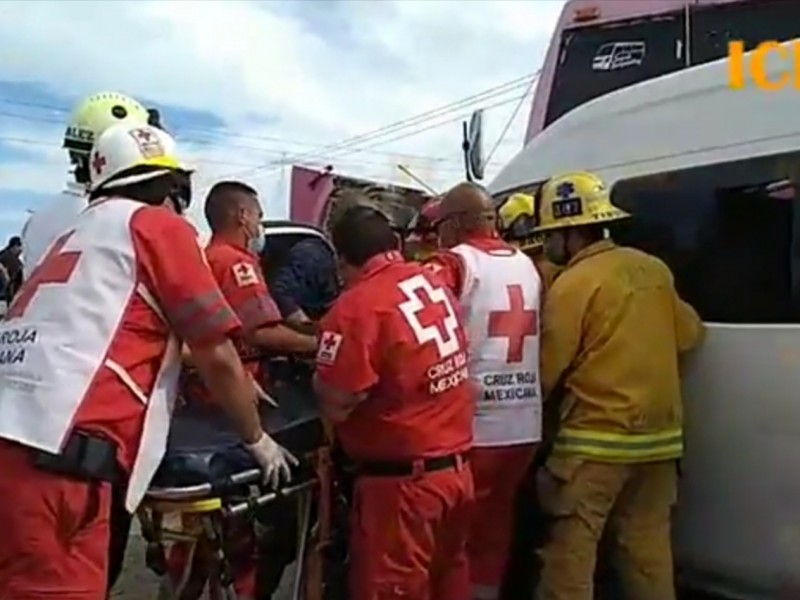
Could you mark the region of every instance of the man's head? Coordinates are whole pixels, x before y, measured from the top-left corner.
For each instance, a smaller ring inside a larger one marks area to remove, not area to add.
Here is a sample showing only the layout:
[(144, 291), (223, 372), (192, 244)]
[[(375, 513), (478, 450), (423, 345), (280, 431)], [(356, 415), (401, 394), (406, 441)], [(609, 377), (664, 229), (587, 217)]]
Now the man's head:
[(476, 235), (494, 234), (496, 230), (496, 215), (491, 198), (484, 188), (471, 182), (464, 182), (453, 187), (444, 195), (438, 209), (438, 216), (437, 227), (441, 245), (445, 247), (452, 247)]
[(8, 242), (7, 247), (15, 256), (19, 256), (22, 251), (22, 242), (20, 236), (12, 236)]
[(263, 247), (265, 237), (261, 223), (263, 217), (263, 211), (256, 190), (248, 185), (237, 181), (223, 181), (214, 185), (208, 193), (205, 204), (205, 217), (214, 235), (220, 235), (250, 249), (253, 253), (260, 254)]
[(384, 214), (374, 208), (367, 206), (355, 206), (346, 210), (333, 224), (331, 234), (333, 244), (339, 259), (340, 274), (345, 284), (349, 283), (363, 266), (373, 257), (383, 253), (399, 250), (399, 242), (390, 222)]
[(608, 223), (630, 217), (628, 213), (612, 205), (608, 189), (600, 178), (589, 172), (576, 172), (552, 178), (543, 185), (541, 193), (539, 224), (535, 231), (544, 235), (544, 251), (549, 260), (558, 265), (564, 265), (582, 249), (604, 238), (606, 234), (606, 227)]

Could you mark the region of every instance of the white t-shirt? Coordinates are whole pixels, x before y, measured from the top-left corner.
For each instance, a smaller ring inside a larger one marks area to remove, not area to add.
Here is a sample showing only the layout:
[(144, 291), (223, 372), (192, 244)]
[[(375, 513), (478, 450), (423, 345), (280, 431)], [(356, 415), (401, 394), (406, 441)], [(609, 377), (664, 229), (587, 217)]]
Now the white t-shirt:
[(68, 183), (66, 188), (48, 204), (30, 216), (22, 231), (23, 277), (27, 278), (43, 257), (54, 240), (72, 226), (76, 218), (88, 206), (88, 200), (84, 187), (77, 184)]

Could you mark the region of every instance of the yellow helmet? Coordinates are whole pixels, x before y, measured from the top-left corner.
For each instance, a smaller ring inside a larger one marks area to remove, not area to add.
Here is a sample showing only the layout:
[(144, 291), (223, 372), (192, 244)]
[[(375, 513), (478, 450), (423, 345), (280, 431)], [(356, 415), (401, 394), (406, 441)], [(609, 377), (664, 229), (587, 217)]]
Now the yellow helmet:
[(541, 232), (565, 228), (612, 222), (630, 217), (630, 214), (614, 206), (611, 202), (609, 191), (602, 180), (594, 174), (587, 172), (574, 172), (552, 178), (545, 183), (541, 191), (540, 221), (536, 231)]
[(535, 199), (531, 194), (515, 193), (500, 205), (498, 212), (499, 225), (501, 237), (508, 242), (524, 251), (531, 251), (540, 248), (543, 243), (542, 236), (535, 232), (536, 217)]
[(90, 96), (85, 99), (76, 107), (71, 115), (64, 135), (63, 146), (72, 153), (89, 155), (95, 141), (106, 129), (115, 124), (124, 123), (134, 126), (142, 126), (147, 125), (150, 116), (147, 109), (134, 99), (116, 92), (102, 92)]

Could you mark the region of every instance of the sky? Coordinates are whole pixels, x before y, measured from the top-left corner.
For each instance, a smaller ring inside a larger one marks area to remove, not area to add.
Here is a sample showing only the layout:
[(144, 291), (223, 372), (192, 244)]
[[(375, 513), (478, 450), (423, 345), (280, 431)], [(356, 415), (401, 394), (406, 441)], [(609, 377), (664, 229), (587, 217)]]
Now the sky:
[[(67, 156), (59, 147), (70, 110), (82, 98), (98, 91), (119, 91), (160, 109), (164, 121), (188, 161), (196, 167), (192, 219), (203, 230), (201, 214), (204, 191), (217, 179), (236, 178), (258, 188), (268, 219), (288, 216), (289, 164), (316, 166), (333, 165), (336, 172), (405, 184), (413, 184), (395, 165), (404, 164), (437, 190), (463, 178), (460, 121), (476, 108), (485, 107), (485, 154), (499, 142), (487, 168), (487, 181), (520, 147), (530, 107), (531, 87), (523, 77), (538, 70), (563, 4), (562, 0), (462, 1), (436, 0), (152, 1), (7, 1), (0, 2), (0, 244), (20, 230), (28, 214), (56, 197), (69, 178)], [(499, 88), (436, 113), (429, 111)], [(405, 121), (373, 135), (351, 139)]]

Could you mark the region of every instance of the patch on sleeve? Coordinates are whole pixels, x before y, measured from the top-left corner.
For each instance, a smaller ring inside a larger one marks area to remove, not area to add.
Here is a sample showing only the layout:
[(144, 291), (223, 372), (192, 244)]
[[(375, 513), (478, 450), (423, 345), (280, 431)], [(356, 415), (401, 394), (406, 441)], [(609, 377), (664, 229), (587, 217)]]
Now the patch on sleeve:
[(316, 360), (318, 364), (327, 365), (329, 366), (334, 364), (336, 360), (343, 339), (343, 335), (333, 332), (323, 332), (319, 345)]
[(257, 284), (258, 282), (258, 276), (254, 266), (247, 262), (241, 262), (233, 266), (232, 269), (235, 281), (238, 287), (244, 287)]

